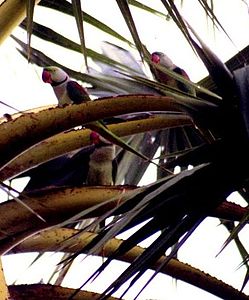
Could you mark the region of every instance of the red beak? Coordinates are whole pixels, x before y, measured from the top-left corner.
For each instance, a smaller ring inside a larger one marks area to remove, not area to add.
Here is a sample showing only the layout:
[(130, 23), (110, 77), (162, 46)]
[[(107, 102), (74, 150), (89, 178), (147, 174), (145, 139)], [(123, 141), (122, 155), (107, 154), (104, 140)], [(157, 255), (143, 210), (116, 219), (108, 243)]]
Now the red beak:
[(90, 141), (93, 142), (91, 143), (96, 145), (100, 143), (100, 137), (98, 133), (94, 131), (92, 131), (90, 135)]
[(156, 64), (160, 63), (160, 56), (155, 53), (154, 52), (151, 56), (151, 61)]
[(52, 80), (50, 72), (45, 69), (44, 69), (42, 73), (42, 80), (46, 83), (50, 83), (51, 85), (52, 81)]

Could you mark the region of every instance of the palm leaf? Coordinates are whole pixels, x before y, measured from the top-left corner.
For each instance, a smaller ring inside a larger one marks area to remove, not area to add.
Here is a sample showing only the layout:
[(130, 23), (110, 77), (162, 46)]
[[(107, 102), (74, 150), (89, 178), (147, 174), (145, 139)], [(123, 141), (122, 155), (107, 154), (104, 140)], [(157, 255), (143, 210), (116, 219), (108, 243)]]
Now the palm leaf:
[(35, 0), (28, 0), (27, 3), (27, 36), (28, 54), (28, 60), (29, 60), (31, 48), (31, 37), (33, 29), (33, 16), (35, 4)]
[(129, 29), (132, 36), (137, 49), (139, 52), (142, 60), (146, 57), (146, 53), (141, 41), (139, 37), (139, 35), (135, 25), (135, 23), (132, 17), (127, 0), (116, 0), (116, 1), (123, 16)]
[[(64, 69), (71, 77), (81, 81), (86, 82), (92, 86), (87, 88), (88, 92), (94, 96), (103, 97), (121, 94), (127, 94), (129, 90), (132, 93), (141, 93), (154, 94), (157, 92), (151, 88), (147, 87), (143, 85), (140, 85), (132, 80), (128, 80), (124, 78), (117, 81), (115, 76), (108, 77), (104, 76), (100, 73), (91, 69), (90, 74), (83, 73), (75, 71), (69, 68), (64, 66), (50, 58), (40, 51), (36, 49), (32, 48), (32, 52), (30, 57), (30, 61), (35, 64), (42, 67), (54, 65)], [(27, 45), (17, 38), (13, 36), (12, 37), (22, 48), (17, 50), (27, 59)], [(92, 56), (98, 61), (103, 62), (110, 62), (109, 58), (92, 52)], [(121, 64), (111, 59), (111, 63), (119, 68)]]
[(249, 68), (247, 67), (243, 67), (245, 68), (240, 68), (234, 72), (234, 77), (237, 90), (237, 91), (239, 95), (239, 101), (240, 109), (244, 123), (245, 127), (247, 131), (247, 134), (249, 134), (249, 118), (248, 103), (247, 105), (248, 100), (249, 90), (248, 86), (249, 76)]
[[(64, 69), (70, 76), (70, 77), (74, 78), (83, 82), (87, 82), (93, 86), (93, 89), (89, 88), (88, 89), (89, 93), (91, 94), (95, 94), (94, 90), (96, 89), (98, 94), (98, 89), (102, 90), (101, 95), (102, 96), (109, 96), (115, 94), (119, 94), (123, 91), (120, 87), (116, 87), (113, 83), (115, 83), (115, 81), (109, 82), (102, 82), (104, 81), (93, 76), (85, 73), (77, 72), (71, 69), (64, 66), (53, 60), (40, 51), (33, 48), (32, 47), (32, 51), (31, 55), (30, 60), (31, 61), (39, 66), (43, 67), (51, 65), (56, 66), (57, 66)], [(22, 50), (18, 50), (26, 59), (27, 57), (27, 49), (26, 44), (21, 41), (17, 38), (13, 36), (11, 37), (19, 43), (22, 46)]]
[(86, 68), (88, 69), (87, 59), (86, 50), (85, 40), (84, 36), (83, 21), (83, 14), (81, 10), (81, 1), (79, 0), (72, 0), (72, 5), (74, 14), (76, 21), (79, 34), (81, 46), (81, 48), (84, 58)]
[[(137, 157), (129, 155), (126, 151), (121, 157), (119, 163), (118, 174), (118, 178), (120, 178), (118, 182), (122, 182), (124, 179), (124, 184), (133, 184), (137, 185), (141, 179), (145, 172), (149, 164), (148, 162), (142, 160)], [(153, 158), (160, 144), (159, 142), (158, 135), (160, 135), (160, 131), (151, 132), (138, 136), (134, 137), (135, 141), (141, 150), (145, 155)]]
[[(202, 176), (210, 179), (210, 174), (213, 173), (213, 168), (216, 169), (217, 178), (213, 178), (212, 185), (217, 184), (217, 179), (224, 171), (224, 167), (212, 166), (208, 164), (200, 166), (192, 171), (186, 171), (170, 179), (163, 183), (153, 191), (148, 194), (141, 200), (130, 199), (133, 209), (128, 212), (123, 218), (124, 222), (119, 220), (118, 232), (114, 231), (111, 233), (115, 235), (139, 223), (152, 218), (150, 222), (142, 227), (139, 231), (123, 242), (121, 246), (112, 257), (107, 260), (96, 272), (93, 277), (102, 272), (109, 262), (130, 249), (139, 242), (155, 232), (162, 229), (165, 234), (165, 238), (161, 235), (148, 249), (155, 249), (155, 254), (149, 250), (148, 251), (149, 256), (145, 255), (138, 258), (138, 264), (134, 264), (123, 273), (118, 280), (113, 283), (106, 291), (109, 295), (116, 290), (129, 278), (139, 272), (140, 276), (144, 269), (147, 269), (153, 261), (157, 259), (160, 252), (160, 255), (176, 242), (182, 235), (198, 222), (199, 218), (203, 216), (205, 210), (209, 211), (213, 206), (215, 207), (220, 200), (231, 192), (229, 185), (230, 179), (220, 188), (219, 182), (219, 192), (212, 190), (210, 194), (205, 186), (206, 181)], [(188, 211), (190, 219), (182, 219), (182, 228), (180, 220), (185, 214), (185, 211)], [(193, 189), (194, 185), (188, 182), (193, 180), (196, 184), (198, 182), (194, 192)], [(199, 193), (205, 189), (206, 201), (203, 197), (203, 193)], [(179, 235), (174, 232), (179, 225)], [(98, 237), (97, 243), (102, 246), (102, 244)], [(185, 203), (185, 197), (191, 202)], [(119, 209), (127, 205), (126, 201)], [(191, 193), (186, 197), (185, 192)], [(202, 195), (202, 201), (199, 200), (200, 195)], [(191, 189), (186, 189), (186, 187), (191, 187)], [(193, 214), (191, 218), (191, 211)]]
[[(88, 14), (84, 12), (84, 22), (86, 22), (94, 26), (98, 29), (126, 43), (131, 46), (133, 45), (132, 43), (117, 32), (105, 24), (94, 18)], [(73, 10), (72, 6), (69, 2), (64, 0), (57, 2), (56, 2), (52, 0), (42, 0), (39, 4), (39, 5), (44, 6), (51, 9), (54, 9), (60, 12), (73, 16)]]
[(202, 60), (208, 70), (210, 75), (217, 86), (220, 93), (222, 97), (228, 101), (232, 101), (234, 103), (233, 77), (231, 72), (227, 67), (217, 56), (202, 40), (197, 34), (193, 28), (188, 24), (188, 26), (193, 34), (200, 44), (202, 46), (199, 46), (192, 37), (191, 40), (193, 46)]
[(134, 0), (128, 0), (128, 2), (129, 4), (134, 6), (135, 7), (139, 8), (145, 11), (161, 17), (164, 19), (168, 19), (168, 15), (167, 15), (144, 4), (138, 1)]
[(225, 29), (217, 17), (214, 12), (214, 4), (212, 0), (210, 4), (210, 5), (204, 0), (198, 0), (198, 1), (203, 8), (207, 15), (207, 17), (211, 19), (213, 23), (216, 28), (220, 28), (222, 30), (232, 43), (233, 43), (231, 38), (229, 36)]
[(183, 35), (189, 43), (191, 47), (193, 47), (192, 45), (191, 38), (184, 21), (175, 5), (174, 1), (170, 0), (161, 0), (162, 4), (164, 5), (168, 12), (170, 16), (176, 24), (179, 29), (183, 34)]
[(249, 267), (247, 259), (249, 256), (249, 255), (246, 249), (240, 239), (238, 235), (234, 235), (233, 230), (234, 232), (235, 226), (234, 222), (225, 220), (222, 220), (221, 223), (225, 226), (229, 233), (233, 235), (233, 238), (236, 245), (241, 256), (242, 260), (242, 264), (246, 267), (247, 271), (245, 275), (244, 280), (242, 284), (241, 291), (243, 290), (247, 283), (249, 278)]
[(10, 199), (14, 199), (15, 201), (26, 209), (33, 214), (40, 220), (45, 223), (46, 223), (46, 220), (38, 213), (33, 210), (31, 206), (27, 205), (24, 201), (14, 194), (20, 194), (19, 192), (10, 186), (2, 182), (0, 184), (0, 189), (6, 193), (10, 198)]

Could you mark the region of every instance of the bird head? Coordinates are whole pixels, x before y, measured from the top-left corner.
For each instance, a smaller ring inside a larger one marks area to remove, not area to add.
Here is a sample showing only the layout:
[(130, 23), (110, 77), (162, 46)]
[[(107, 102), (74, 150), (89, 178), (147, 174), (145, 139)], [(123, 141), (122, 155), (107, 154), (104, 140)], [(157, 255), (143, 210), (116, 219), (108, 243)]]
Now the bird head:
[(61, 69), (55, 66), (51, 66), (49, 67), (45, 67), (43, 70), (42, 75), (42, 79), (45, 83), (49, 83), (52, 85), (56, 85), (64, 82), (69, 78), (67, 73)]
[(90, 134), (90, 139), (91, 143), (97, 146), (111, 145), (113, 144), (104, 138), (98, 133), (94, 131), (93, 130)]
[(151, 55), (151, 61), (156, 64), (160, 64), (159, 63), (163, 66), (167, 68), (172, 70), (173, 68), (174, 70), (175, 66), (170, 58), (165, 54), (161, 52), (153, 52)]
[(98, 144), (100, 141), (100, 136), (97, 132), (93, 131), (90, 133), (90, 140), (92, 144)]

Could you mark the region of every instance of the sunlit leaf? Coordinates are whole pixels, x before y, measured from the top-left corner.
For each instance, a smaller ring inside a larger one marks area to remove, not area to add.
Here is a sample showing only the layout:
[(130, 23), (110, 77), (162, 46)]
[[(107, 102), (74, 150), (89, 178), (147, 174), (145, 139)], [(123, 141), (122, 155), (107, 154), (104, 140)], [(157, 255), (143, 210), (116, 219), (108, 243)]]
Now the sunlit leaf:
[[(132, 47), (133, 43), (108, 26), (95, 18), (84, 12), (84, 22), (86, 22), (92, 25), (106, 33), (126, 43)], [(43, 0), (38, 4), (52, 9), (53, 9), (57, 10), (66, 14), (72, 15), (73, 17), (73, 11), (72, 6), (68, 1), (64, 0), (57, 1), (49, 0)]]
[(87, 58), (85, 42), (83, 24), (83, 14), (81, 10), (81, 1), (79, 0), (72, 0), (72, 4), (73, 10), (77, 25), (79, 36), (80, 37), (81, 49), (83, 54), (86, 67), (88, 70)]
[[(33, 35), (34, 35), (46, 41), (52, 42), (55, 44), (63, 47), (77, 52), (81, 52), (81, 45), (76, 43), (48, 27), (42, 25), (36, 22), (33, 22)], [(127, 64), (124, 64), (115, 60), (111, 58), (111, 54), (109, 57), (105, 55), (99, 53), (89, 48), (85, 48), (87, 56), (93, 59), (94, 61), (107, 64), (114, 67), (122, 69), (126, 69), (132, 71), (132, 67)], [(26, 29), (27, 25), (26, 26), (26, 21), (23, 21), (19, 26)], [(22, 46), (26, 48), (27, 48), (23, 42)]]

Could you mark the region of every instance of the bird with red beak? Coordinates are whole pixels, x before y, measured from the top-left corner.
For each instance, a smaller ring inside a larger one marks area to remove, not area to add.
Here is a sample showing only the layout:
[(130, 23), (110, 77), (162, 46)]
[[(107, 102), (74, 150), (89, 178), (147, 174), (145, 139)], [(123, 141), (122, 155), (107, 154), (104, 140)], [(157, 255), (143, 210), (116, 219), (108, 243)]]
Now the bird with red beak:
[[(188, 80), (190, 80), (190, 79), (187, 73), (181, 68), (175, 65), (172, 61), (165, 53), (159, 52), (153, 52), (151, 55), (151, 61), (155, 64), (159, 64), (164, 67), (174, 72)], [(158, 82), (162, 83), (177, 89), (188, 93), (190, 92), (190, 88), (183, 83), (179, 81), (162, 71), (158, 69), (152, 68), (152, 73), (154, 74), (155, 78)]]
[(85, 88), (84, 88), (74, 80), (70, 79), (69, 75), (63, 70), (55, 66), (44, 67), (42, 74), (42, 78), (43, 82), (48, 83), (52, 86), (53, 89), (58, 101), (58, 105), (61, 107), (68, 104), (79, 104), (90, 100), (90, 98)]
[[(53, 66), (43, 68), (42, 76), (42, 80), (46, 83), (50, 83), (52, 87), (57, 98), (59, 107), (63, 107), (69, 104), (78, 104), (89, 101), (91, 100), (86, 90), (80, 85), (75, 81), (70, 79), (67, 73), (63, 69)], [(88, 128), (93, 129), (108, 138), (111, 142), (136, 155), (147, 161), (155, 163), (142, 154), (125, 142), (120, 138), (109, 130), (108, 129), (105, 124), (102, 120), (99, 120), (88, 123)]]
[(104, 138), (94, 131), (92, 131), (90, 135), (90, 139), (94, 146), (94, 150), (90, 156), (88, 174), (86, 182), (89, 185), (112, 185), (115, 183), (115, 179), (117, 171), (117, 165), (115, 159), (115, 145)]
[[(97, 186), (110, 185), (114, 185), (117, 172), (117, 163), (115, 159), (115, 145), (110, 142), (93, 130), (90, 135), (90, 140), (94, 147), (89, 157), (88, 168), (88, 172), (86, 180), (86, 184), (89, 186)], [(80, 223), (80, 228), (85, 228), (91, 224), (97, 219), (92, 218), (84, 220)], [(91, 230), (95, 231), (105, 226), (105, 220), (102, 220), (94, 229), (92, 228)]]

